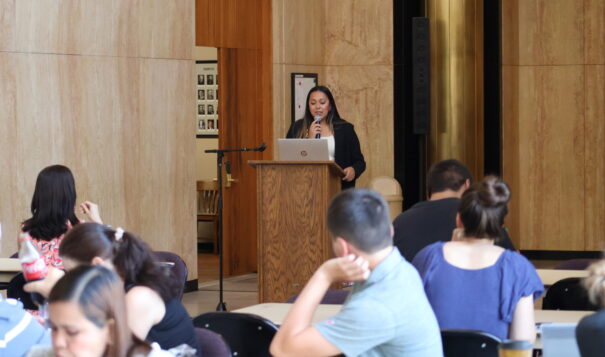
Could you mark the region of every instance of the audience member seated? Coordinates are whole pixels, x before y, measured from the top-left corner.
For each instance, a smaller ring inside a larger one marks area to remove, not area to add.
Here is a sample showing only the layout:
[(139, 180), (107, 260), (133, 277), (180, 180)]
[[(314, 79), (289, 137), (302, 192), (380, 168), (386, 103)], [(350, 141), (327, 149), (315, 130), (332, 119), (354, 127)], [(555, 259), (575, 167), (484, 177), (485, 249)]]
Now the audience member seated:
[[(55, 165), (44, 168), (38, 175), (31, 204), (32, 217), (24, 221), (22, 225), (22, 231), (29, 234), (32, 238), (32, 242), (36, 245), (45, 259), (47, 265), (59, 268), (63, 268), (62, 262), (58, 254), (59, 246), (66, 232), (81, 221), (75, 216), (76, 192), (74, 178), (69, 168), (61, 165)], [(80, 205), (81, 210), (92, 222), (102, 223), (97, 205), (87, 201)]]
[[(451, 159), (435, 163), (430, 169), (427, 176), (427, 187), (429, 200), (417, 203), (407, 210), (401, 213), (394, 221), (394, 244), (408, 261), (412, 261), (415, 255), (423, 248), (438, 241), (449, 241), (456, 226), (456, 215), (462, 194), (471, 185), (472, 177), (469, 170), (459, 161)], [(499, 238), (495, 244), (507, 249), (515, 250), (506, 230), (502, 229)]]
[(152, 346), (133, 335), (126, 321), (126, 310), (123, 283), (115, 273), (105, 267), (84, 265), (74, 269), (66, 274), (53, 288), (49, 297), (49, 324), (52, 329), (52, 348), (32, 348), (28, 357), (72, 356), (113, 357), (136, 356), (152, 356), (156, 357), (173, 356), (168, 352), (160, 350), (156, 343)]
[[(333, 238), (332, 243), (336, 258), (326, 261), (314, 274), (293, 305), (271, 344), (271, 354), (277, 356), (330, 356), (342, 353), (349, 356), (443, 356), (438, 324), (424, 293), (419, 275), (392, 245), (392, 228), (386, 203), (380, 195), (373, 191), (357, 189), (350, 189), (342, 192), (333, 199), (328, 209), (327, 224)], [(332, 283), (355, 281), (350, 295), (338, 314), (312, 326), (311, 319), (321, 299)]]
[(442, 329), (469, 329), (487, 332), (501, 339), (527, 340), (531, 341), (535, 339), (533, 299), (540, 297), (544, 289), (540, 279), (531, 263), (519, 253), (493, 245), (495, 240), (500, 236), (510, 194), (508, 185), (496, 177), (490, 176), (472, 186), (462, 195), (456, 220), (458, 227), (451, 242), (436, 242), (420, 251), (413, 260), (413, 264), (418, 270), (423, 280), (426, 293)]
[[(585, 317), (580, 321), (576, 329), (576, 337), (579, 349), (583, 357), (602, 357), (605, 350), (605, 309), (600, 310), (600, 311)], [(605, 259), (592, 264), (588, 269), (590, 274), (584, 281), (584, 285), (588, 291), (588, 295), (592, 303), (601, 307), (605, 307)]]
[(22, 304), (16, 300), (12, 299), (3, 299), (0, 295), (0, 356), (24, 356), (33, 345), (49, 346), (51, 342), (50, 335), (48, 332), (34, 317), (24, 310)]
[[(38, 175), (31, 203), (31, 209), (32, 217), (22, 223), (22, 232), (30, 236), (32, 243), (36, 246), (43, 256), (47, 265), (62, 269), (63, 265), (58, 253), (59, 247), (66, 232), (81, 221), (75, 216), (76, 192), (74, 178), (69, 168), (61, 165), (53, 165), (43, 169)], [(29, 294), (23, 293), (23, 286), (25, 282), (23, 275), (19, 274), (10, 282), (7, 293), (9, 297), (17, 298), (22, 301), (25, 307), (31, 310), (38, 309), (31, 300)], [(92, 221), (102, 223), (97, 205), (87, 201), (80, 205), (81, 211)]]
[[(163, 349), (169, 349), (184, 344), (197, 348), (193, 324), (190, 317), (180, 301), (176, 298), (179, 289), (164, 269), (154, 257), (149, 247), (138, 237), (119, 228), (115, 231), (109, 227), (95, 223), (81, 223), (67, 233), (60, 247), (60, 255), (66, 270), (70, 270), (80, 265), (86, 264), (101, 265), (114, 269), (123, 280), (126, 293), (127, 314), (129, 326), (137, 337), (158, 343)], [(25, 290), (38, 292), (44, 295), (56, 279), (56, 270), (52, 270), (47, 278), (42, 281), (28, 283)]]

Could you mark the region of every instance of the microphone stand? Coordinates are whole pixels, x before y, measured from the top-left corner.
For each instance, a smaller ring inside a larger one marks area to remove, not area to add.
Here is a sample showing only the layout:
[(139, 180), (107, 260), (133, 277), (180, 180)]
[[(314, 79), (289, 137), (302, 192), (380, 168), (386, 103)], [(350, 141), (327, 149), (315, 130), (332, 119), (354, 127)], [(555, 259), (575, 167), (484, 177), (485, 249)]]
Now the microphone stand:
[(219, 302), (215, 311), (227, 311), (226, 304), (223, 297), (224, 290), (223, 285), (223, 239), (222, 235), (223, 229), (223, 197), (222, 190), (223, 186), (222, 179), (222, 170), (224, 154), (230, 152), (235, 152), (256, 151), (261, 152), (266, 149), (266, 145), (263, 141), (259, 147), (253, 148), (225, 149), (217, 149), (205, 150), (205, 153), (217, 153), (217, 158), (218, 186), (218, 237), (217, 237), (219, 257)]

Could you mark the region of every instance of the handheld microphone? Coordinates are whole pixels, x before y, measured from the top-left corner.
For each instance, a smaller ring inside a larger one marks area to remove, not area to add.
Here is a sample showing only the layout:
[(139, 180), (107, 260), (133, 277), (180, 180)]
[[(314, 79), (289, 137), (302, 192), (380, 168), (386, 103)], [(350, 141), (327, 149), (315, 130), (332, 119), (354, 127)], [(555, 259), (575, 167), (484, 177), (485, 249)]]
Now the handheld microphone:
[[(314, 115), (315, 123), (319, 124), (321, 120), (321, 116), (320, 115), (316, 115), (315, 117)], [(322, 134), (318, 133), (315, 135), (315, 139), (320, 139), (321, 135)]]

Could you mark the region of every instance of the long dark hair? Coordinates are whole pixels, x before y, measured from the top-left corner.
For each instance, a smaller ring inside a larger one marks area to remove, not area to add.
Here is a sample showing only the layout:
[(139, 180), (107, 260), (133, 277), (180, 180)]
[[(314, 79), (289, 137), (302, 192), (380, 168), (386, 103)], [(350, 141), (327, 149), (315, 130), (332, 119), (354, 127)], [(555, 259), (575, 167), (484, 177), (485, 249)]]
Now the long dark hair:
[(31, 209), (32, 217), (23, 222), (23, 232), (28, 232), (32, 237), (48, 241), (65, 233), (68, 229), (68, 222), (73, 226), (79, 222), (74, 212), (76, 200), (76, 191), (74, 178), (70, 169), (62, 165), (54, 165), (45, 168), (39, 173), (36, 182), (34, 194), (31, 203)]
[(341, 120), (334, 98), (331, 92), (328, 87), (322, 86), (316, 86), (311, 88), (307, 96), (306, 102), (305, 113), (303, 118), (303, 123), (298, 132), (293, 136), (300, 138), (306, 137), (307, 132), (310, 126), (314, 120), (313, 116), (310, 111), (309, 107), (309, 103), (311, 94), (318, 91), (324, 93), (328, 99), (330, 104), (330, 110), (326, 118), (326, 122), (330, 127), (333, 132), (333, 125), (335, 121)]
[(464, 234), (466, 237), (487, 238), (498, 239), (501, 233), (504, 219), (508, 212), (507, 205), (511, 195), (509, 186), (502, 180), (494, 176), (487, 176), (481, 181), (472, 185), (469, 189), (464, 192), (461, 198), (458, 211), (461, 220), (464, 227)]
[(165, 302), (175, 297), (178, 292), (178, 287), (175, 281), (170, 278), (167, 272), (159, 263), (146, 243), (132, 233), (126, 232), (120, 233), (107, 226), (96, 223), (82, 223), (70, 230), (66, 235), (59, 248), (59, 255), (63, 258), (68, 258), (80, 264), (90, 264), (94, 257), (99, 257), (105, 260), (110, 260), (118, 273), (124, 281), (125, 286), (129, 288), (136, 285), (142, 285), (148, 287), (158, 293)]
[(100, 329), (111, 323), (109, 338), (105, 353), (106, 357), (121, 357), (130, 356), (136, 353), (147, 353), (151, 350), (149, 345), (135, 336), (128, 326), (124, 291), (121, 280), (113, 271), (101, 266), (82, 265), (70, 271), (52, 288), (48, 300), (50, 304), (57, 302), (72, 302), (77, 304), (86, 318)]

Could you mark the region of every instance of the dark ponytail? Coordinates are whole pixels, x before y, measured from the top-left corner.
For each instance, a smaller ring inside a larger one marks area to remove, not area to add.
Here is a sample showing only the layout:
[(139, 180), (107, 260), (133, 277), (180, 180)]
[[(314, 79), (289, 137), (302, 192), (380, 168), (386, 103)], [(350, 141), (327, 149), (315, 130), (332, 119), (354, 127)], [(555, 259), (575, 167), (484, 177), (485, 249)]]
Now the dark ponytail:
[(105, 260), (110, 260), (123, 281), (127, 289), (137, 285), (149, 287), (160, 295), (165, 302), (175, 297), (178, 292), (178, 287), (175, 281), (170, 278), (165, 268), (161, 266), (146, 243), (132, 233), (122, 231), (121, 229), (115, 230), (107, 226), (95, 223), (84, 223), (75, 227), (67, 233), (59, 249), (61, 257), (68, 258), (81, 264), (90, 264), (94, 257), (99, 257)]
[(462, 195), (458, 212), (464, 228), (464, 235), (468, 237), (485, 238), (490, 238), (495, 239), (499, 238), (504, 224), (504, 219), (508, 212), (507, 205), (510, 198), (510, 188), (505, 182), (494, 176), (487, 176), (480, 182), (474, 184)]

